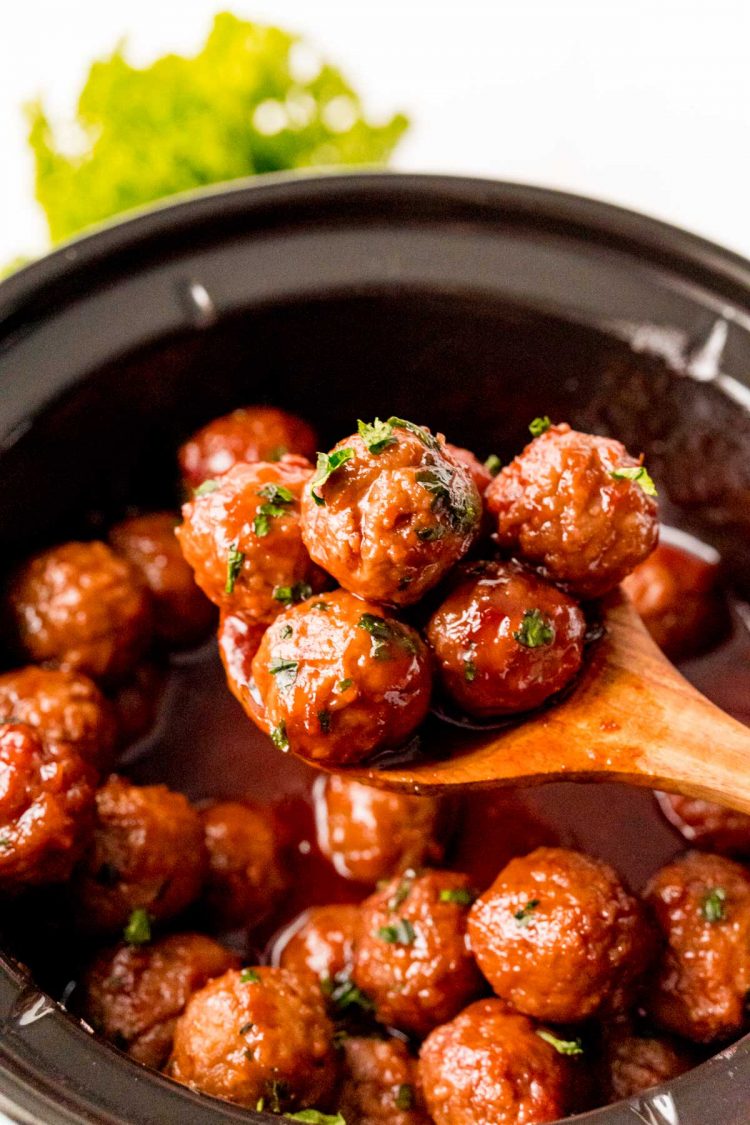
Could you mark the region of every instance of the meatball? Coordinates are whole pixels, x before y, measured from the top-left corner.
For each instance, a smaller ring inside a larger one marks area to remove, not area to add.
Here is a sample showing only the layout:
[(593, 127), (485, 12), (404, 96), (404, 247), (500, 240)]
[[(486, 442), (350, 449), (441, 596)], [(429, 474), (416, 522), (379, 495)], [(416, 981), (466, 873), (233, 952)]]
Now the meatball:
[(655, 641), (672, 660), (687, 659), (709, 649), (725, 635), (730, 625), (727, 607), (718, 588), (719, 564), (711, 564), (691, 553), (666, 544), (659, 544), (651, 555), (624, 580), (624, 587)]
[(71, 542), (41, 553), (25, 564), (16, 574), (9, 591), (9, 602), (22, 649), (33, 661), (87, 674), (96, 680), (115, 682), (127, 676), (137, 663), (151, 640), (151, 607), (148, 592), (134, 568), (102, 542)]
[(655, 548), (658, 538), (658, 503), (633, 476), (641, 466), (617, 440), (573, 431), (567, 424), (555, 425), (534, 439), (494, 480), (485, 494), (488, 508), (497, 518), (497, 538), (500, 546), (520, 555), (526, 561), (543, 569), (549, 579), (565, 586), (572, 594), (586, 598), (599, 597), (616, 587)]
[(154, 920), (164, 920), (177, 914), (198, 897), (206, 870), (206, 854), (201, 819), (184, 796), (159, 785), (137, 787), (119, 776), (112, 776), (96, 795), (96, 817), (93, 841), (76, 878), (75, 893), (81, 926), (91, 932), (113, 932), (124, 927), (135, 910), (146, 910)]
[[(478, 534), (482, 511), (481, 500), (469, 471), (448, 453), (441, 436), (435, 437), (425, 429), (391, 419), (391, 423), (376, 425), (339, 443), (329, 455), (320, 454), (317, 473), (302, 495), (302, 535), (312, 558), (337, 579), (340, 585), (361, 597), (404, 606), (418, 601), (468, 550)], [(371, 435), (372, 431), (381, 436), (376, 441)]]
[(497, 995), (521, 1013), (556, 1023), (570, 1023), (586, 1019), (600, 1011), (620, 1008), (629, 998), (634, 982), (648, 966), (654, 952), (655, 936), (639, 901), (626, 891), (612, 868), (597, 859), (568, 849), (541, 847), (526, 856), (512, 859), (472, 908), (469, 918), (469, 936), (476, 961)]
[(711, 802), (678, 794), (656, 793), (657, 798), (662, 812), (672, 825), (678, 829), (684, 838), (700, 848), (725, 854), (750, 857), (750, 816)]
[(378, 881), (391, 877), (406, 868), (441, 863), (445, 848), (440, 836), (445, 820), (444, 807), (438, 799), (384, 790), (352, 781), (338, 773), (317, 779), (314, 789), (317, 843), (342, 877), (374, 886)]
[(254, 721), (263, 729), (263, 709), (254, 687), (252, 676), (252, 662), (257, 652), (267, 627), (264, 623), (258, 622), (244, 613), (223, 611), (220, 616), (218, 635), (219, 651), (229, 688)]
[(183, 553), (194, 572), (197, 583), (213, 602), (230, 612), (240, 611), (259, 621), (270, 622), (286, 605), (310, 595), (314, 589), (321, 589), (325, 579), (311, 561), (300, 535), (299, 497), (311, 474), (311, 466), (301, 458), (285, 457), (278, 463), (238, 464), (218, 482), (215, 488), (195, 497), (183, 507), (184, 523), (176, 530)]
[(106, 1038), (141, 1063), (159, 1069), (165, 1065), (171, 1052), (175, 1023), (191, 995), (211, 979), (237, 967), (239, 959), (214, 941), (200, 934), (186, 933), (171, 935), (146, 945), (121, 944), (100, 954), (86, 973), (83, 983), (82, 1015)]
[(579, 606), (561, 591), (515, 563), (483, 562), (466, 567), (459, 582), (428, 622), (427, 635), (437, 658), (438, 672), (447, 695), (465, 711), (478, 716), (491, 716), (533, 709), (567, 685), (582, 665), (586, 620)]
[(52, 669), (45, 669), (32, 665), (0, 675), (0, 722), (18, 721), (33, 727), (47, 744), (65, 743), (75, 748), (82, 758), (99, 770), (108, 769), (112, 763), (116, 734), (115, 716), (110, 704), (87, 676), (78, 673)]
[[(341, 589), (284, 611), (266, 631), (252, 664), (253, 680), (261, 705), (261, 724), (281, 750), (290, 749), (304, 759), (327, 765), (350, 765), (361, 761), (375, 750), (402, 745), (423, 720), (428, 710), (431, 684), (431, 665), (427, 648), (414, 630), (391, 617), (382, 615), (380, 608)], [(250, 716), (259, 722), (257, 705), (246, 706)], [(233, 688), (242, 700), (242, 692)]]
[(118, 744), (123, 748), (129, 746), (149, 733), (156, 723), (160, 704), (165, 685), (165, 672), (163, 668), (153, 663), (141, 663), (127, 679), (120, 683), (111, 695), (111, 701), (116, 717), (118, 733)]
[(384, 1039), (354, 1036), (343, 1039), (344, 1078), (338, 1101), (338, 1109), (347, 1125), (429, 1125), (430, 1120), (424, 1110), (418, 1080), (416, 1060), (412, 1057), (405, 1043), (395, 1038)]
[(169, 1073), (178, 1081), (202, 1091), (249, 1108), (281, 1113), (306, 1106), (322, 1107), (332, 1092), (336, 1077), (336, 1063), (333, 1045), (333, 1027), (327, 1015), (321, 991), (307, 975), (301, 976), (288, 970), (268, 967), (229, 972), (209, 982), (191, 998), (182, 1016), (177, 1021)]
[(7, 892), (31, 885), (65, 881), (88, 840), (92, 826), (96, 773), (71, 743), (48, 746), (43, 740), (40, 731), (25, 723), (6, 723), (0, 726), (0, 890)]
[(555, 1121), (570, 1111), (574, 1083), (572, 1063), (541, 1035), (527, 1017), (511, 1011), (498, 998), (476, 1001), (452, 1021), (436, 1028), (425, 1041), (420, 1051), (419, 1072), (427, 1110), (437, 1125), (525, 1125)]
[(279, 843), (271, 811), (249, 802), (225, 801), (210, 805), (201, 812), (208, 855), (208, 871), (203, 900), (211, 925), (224, 930), (242, 926), (254, 927), (270, 917), (287, 885), (287, 877), (282, 862)]
[(208, 479), (222, 475), (238, 463), (250, 463), (262, 461), (277, 462), (286, 454), (298, 454), (308, 459), (314, 458), (317, 445), (316, 433), (306, 422), (291, 414), (270, 406), (250, 406), (214, 420), (195, 433), (179, 450), (179, 462), (182, 475), (188, 488), (196, 488)]
[(746, 1021), (746, 1000), (750, 985), (750, 876), (739, 864), (719, 856), (692, 852), (657, 871), (646, 889), (646, 898), (653, 909), (667, 943), (648, 997), (650, 1013), (659, 1026), (702, 1044), (724, 1039), (741, 1031)]
[(129, 561), (139, 573), (151, 593), (155, 636), (167, 646), (180, 648), (194, 645), (205, 638), (214, 623), (214, 608), (196, 584), (193, 574), (180, 549), (175, 533), (178, 519), (170, 513), (161, 512), (133, 517), (123, 521), (111, 529), (109, 539), (114, 550)]
[(647, 1036), (634, 1033), (626, 1028), (617, 1027), (606, 1035), (601, 1077), (602, 1095), (605, 1101), (610, 1103), (638, 1095), (655, 1086), (677, 1077), (691, 1068), (695, 1062), (684, 1047), (665, 1037)]
[(345, 903), (314, 907), (305, 912), (295, 924), (277, 955), (280, 966), (298, 973), (311, 973), (321, 981), (330, 982), (347, 980), (351, 977), (354, 955), (354, 947), (361, 931), (361, 914), (357, 906)]
[(482, 990), (482, 981), (469, 949), (466, 931), (468, 909), (473, 897), (467, 876), (445, 871), (429, 871), (420, 875), (408, 871), (374, 893), (362, 903), (362, 934), (355, 948), (354, 982), (374, 1002), (377, 1018), (383, 1023), (417, 1035), (424, 1035), (440, 1023), (451, 1018)]

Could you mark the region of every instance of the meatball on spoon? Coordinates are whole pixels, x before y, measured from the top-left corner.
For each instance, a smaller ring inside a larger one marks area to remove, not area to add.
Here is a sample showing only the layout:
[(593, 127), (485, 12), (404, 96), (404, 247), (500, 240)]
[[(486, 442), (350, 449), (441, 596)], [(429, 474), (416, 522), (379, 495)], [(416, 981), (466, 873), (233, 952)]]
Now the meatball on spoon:
[(432, 758), (390, 768), (357, 769), (346, 774), (371, 784), (426, 794), (456, 787), (531, 784), (559, 780), (584, 781), (600, 780), (623, 781), (651, 788), (665, 789), (720, 802), (743, 812), (750, 812), (750, 731), (695, 690), (658, 649), (624, 591), (616, 590), (602, 602), (603, 637), (590, 649), (574, 690), (556, 706), (530, 714), (509, 728), (458, 733), (456, 728), (443, 723), (429, 749)]

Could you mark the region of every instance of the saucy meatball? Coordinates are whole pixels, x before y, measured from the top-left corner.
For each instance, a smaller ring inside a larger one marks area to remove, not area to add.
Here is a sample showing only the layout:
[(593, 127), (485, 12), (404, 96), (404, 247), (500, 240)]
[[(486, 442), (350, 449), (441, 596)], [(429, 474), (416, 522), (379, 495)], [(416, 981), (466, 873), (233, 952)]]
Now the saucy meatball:
[(641, 466), (617, 440), (574, 431), (565, 423), (548, 428), (495, 477), (486, 494), (487, 505), (497, 519), (497, 539), (500, 546), (520, 555), (523, 560), (541, 568), (552, 581), (562, 584), (574, 595), (586, 598), (598, 597), (615, 588), (655, 548), (658, 538), (658, 504), (644, 489), (651, 481), (632, 479)]
[(377, 1018), (383, 1023), (417, 1035), (424, 1035), (440, 1023), (451, 1018), (482, 990), (482, 981), (469, 949), (466, 931), (468, 910), (473, 897), (468, 878), (462, 874), (444, 871), (429, 871), (419, 875), (407, 871), (362, 902), (362, 933), (355, 949), (354, 982), (375, 1004)]
[(655, 937), (641, 904), (625, 890), (613, 869), (595, 858), (568, 849), (540, 847), (526, 856), (512, 859), (472, 908), (469, 918), (469, 936), (476, 961), (497, 995), (523, 1014), (558, 1023), (574, 1023), (601, 1011), (624, 1006), (634, 982), (648, 966), (654, 951)]
[(328, 1018), (320, 988), (306, 975), (302, 976), (285, 969), (266, 967), (229, 972), (209, 982), (190, 999), (183, 1015), (177, 1021), (169, 1073), (179, 1082), (249, 1108), (281, 1113), (307, 1106), (321, 1108), (331, 1095), (336, 1077), (336, 1061), (333, 1046), (333, 1027)]
[(678, 794), (656, 793), (661, 810), (670, 823), (680, 831), (684, 838), (700, 848), (729, 855), (750, 856), (750, 816), (715, 803)]
[(110, 543), (115, 551), (129, 561), (139, 573), (149, 590), (152, 598), (154, 631), (156, 638), (168, 646), (185, 647), (193, 645), (204, 639), (213, 625), (215, 610), (196, 584), (193, 574), (180, 549), (175, 533), (178, 519), (170, 513), (160, 512), (128, 518), (112, 528), (109, 534)]
[(705, 1043), (727, 1038), (741, 1030), (746, 1020), (746, 1000), (750, 985), (750, 877), (741, 865), (722, 857), (693, 851), (661, 869), (651, 880), (645, 895), (667, 942), (648, 999), (650, 1014), (663, 1028), (695, 1041)]
[(96, 680), (114, 682), (123, 678), (134, 668), (151, 640), (151, 607), (148, 592), (131, 564), (117, 555), (103, 542), (71, 542), (39, 554), (24, 565), (10, 584), (9, 602), (22, 648), (33, 661), (87, 674)]
[(653, 1087), (685, 1073), (695, 1062), (684, 1047), (664, 1036), (644, 1035), (637, 1034), (625, 1028), (616, 1028), (606, 1033), (601, 1078), (602, 1094), (606, 1102), (611, 1103), (640, 1094)]
[(707, 650), (720, 640), (729, 628), (728, 610), (717, 586), (719, 567), (688, 552), (663, 543), (624, 580), (624, 587), (656, 643), (673, 660), (683, 660)]
[(427, 1110), (437, 1125), (527, 1125), (556, 1121), (571, 1109), (573, 1081), (571, 1062), (543, 1037), (527, 1017), (509, 1010), (500, 999), (487, 999), (475, 1002), (452, 1021), (436, 1028), (425, 1041), (420, 1051), (419, 1072)]
[(6, 723), (0, 726), (0, 889), (5, 892), (14, 891), (28, 885), (66, 881), (89, 838), (93, 819), (95, 772), (82, 758), (73, 745), (64, 742), (53, 748), (44, 743), (40, 731), (25, 723)]
[(203, 895), (203, 902), (212, 926), (227, 929), (243, 926), (254, 927), (264, 921), (273, 913), (288, 883), (281, 858), (280, 847), (271, 811), (249, 802), (223, 801), (211, 805), (201, 811), (208, 856), (208, 873)]
[(298, 457), (285, 457), (278, 463), (238, 464), (216, 483), (216, 487), (197, 496), (182, 507), (184, 520), (177, 533), (184, 556), (193, 569), (198, 585), (215, 604), (232, 612), (240, 611), (259, 621), (269, 622), (287, 605), (308, 596), (323, 585), (325, 579), (311, 561), (300, 535), (299, 497), (312, 472), (310, 464)]
[(356, 1036), (348, 1036), (342, 1042), (344, 1078), (338, 1100), (338, 1109), (347, 1125), (429, 1125), (430, 1119), (424, 1111), (418, 1079), (416, 1060), (412, 1057), (405, 1043), (395, 1038), (384, 1039)]
[(113, 932), (126, 926), (134, 910), (146, 910), (153, 920), (161, 921), (177, 914), (198, 897), (206, 870), (206, 854), (201, 819), (184, 796), (161, 785), (137, 786), (114, 774), (96, 794), (96, 817), (93, 841), (77, 875), (74, 888), (81, 927), (92, 932)]
[(331, 982), (349, 979), (353, 968), (354, 948), (361, 929), (361, 915), (358, 906), (346, 904), (334, 904), (314, 907), (302, 914), (301, 923), (296, 923), (290, 935), (285, 941), (278, 955), (280, 967), (300, 973), (311, 973), (320, 981)]
[(195, 433), (179, 450), (179, 464), (186, 486), (196, 488), (207, 480), (224, 474), (237, 463), (277, 462), (286, 454), (298, 454), (308, 459), (314, 458), (317, 445), (316, 434), (306, 422), (296, 416), (270, 406), (250, 406), (214, 420)]
[[(269, 732), (277, 748), (290, 749), (304, 759), (329, 765), (349, 765), (360, 761), (377, 749), (400, 746), (422, 722), (428, 710), (431, 685), (431, 665), (428, 652), (418, 633), (382, 612), (381, 608), (340, 589), (284, 611), (266, 631), (252, 664), (253, 678), (262, 707), (260, 718), (256, 704), (245, 704), (247, 712)], [(250, 692), (233, 689), (243, 703)]]
[(582, 664), (586, 620), (579, 606), (561, 591), (516, 563), (482, 562), (465, 568), (461, 579), (429, 621), (426, 633), (437, 658), (437, 668), (445, 691), (463, 710), (477, 716), (490, 716), (533, 709), (570, 682)]
[(329, 455), (320, 454), (316, 475), (302, 493), (302, 535), (312, 558), (339, 581), (341, 586), (366, 599), (406, 606), (419, 600), (468, 550), (478, 534), (482, 511), (481, 499), (468, 470), (447, 452), (442, 436), (397, 420), (369, 427), (337, 444)]
[(65, 743), (75, 748), (82, 758), (100, 771), (111, 767), (116, 735), (115, 717), (111, 706), (93, 682), (86, 676), (79, 673), (43, 668), (32, 665), (0, 675), (0, 722), (18, 721), (35, 728), (47, 744)]
[(316, 779), (314, 791), (317, 843), (338, 873), (348, 879), (372, 885), (405, 869), (440, 863), (446, 850), (440, 836), (446, 819), (444, 807), (438, 799), (379, 789), (334, 774)]
[(86, 973), (83, 983), (82, 1014), (102, 1035), (139, 1062), (159, 1070), (165, 1065), (171, 1052), (175, 1023), (191, 995), (211, 979), (237, 967), (238, 959), (215, 941), (198, 933), (174, 934), (145, 945), (122, 944), (100, 954)]

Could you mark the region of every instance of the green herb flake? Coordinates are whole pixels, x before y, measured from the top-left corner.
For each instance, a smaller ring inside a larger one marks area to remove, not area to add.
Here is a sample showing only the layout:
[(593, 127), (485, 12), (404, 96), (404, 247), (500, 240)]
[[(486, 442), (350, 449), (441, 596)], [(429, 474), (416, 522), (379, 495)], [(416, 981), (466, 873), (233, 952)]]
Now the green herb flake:
[(704, 919), (711, 924), (715, 924), (726, 919), (726, 890), (722, 887), (714, 887), (704, 897), (701, 904), (701, 913)]
[(445, 537), (446, 531), (440, 524), (417, 528), (416, 535), (419, 540), (423, 542), (438, 541)]
[(636, 482), (642, 489), (646, 495), (653, 497), (657, 497), (657, 491), (653, 480), (644, 466), (629, 466), (615, 469), (610, 471), (610, 476), (616, 480), (628, 480)]
[(283, 692), (287, 691), (293, 687), (297, 677), (298, 663), (297, 661), (279, 659), (272, 663), (268, 669), (269, 673), (275, 677), (275, 682), (279, 691)]
[(537, 417), (529, 424), (529, 430), (533, 437), (537, 437), (549, 430), (552, 424), (550, 417), (546, 415), (545, 416)]
[(238, 544), (234, 543), (230, 548), (227, 563), (227, 572), (225, 588), (225, 594), (229, 595), (234, 592), (236, 582), (245, 559), (245, 554), (238, 550)]
[(275, 447), (270, 450), (266, 459), (269, 462), (274, 463), (279, 462), (288, 452), (288, 447), (281, 445)]
[(373, 1010), (373, 1003), (349, 978), (337, 979), (333, 981), (329, 979), (320, 983), (323, 990), (337, 1014), (342, 1015), (351, 1009), (358, 1009), (363, 1012), (369, 1012)]
[(414, 1105), (415, 1099), (413, 1087), (408, 1084), (402, 1084), (398, 1086), (395, 1097), (395, 1103), (398, 1109), (403, 1110), (410, 1110)]
[(299, 582), (290, 586), (278, 586), (274, 587), (272, 595), (274, 599), (287, 606), (301, 602), (312, 596), (312, 587), (308, 584), (303, 582)]
[(374, 642), (371, 653), (376, 660), (389, 660), (392, 655), (391, 645), (395, 643), (412, 656), (416, 654), (418, 650), (417, 644), (409, 633), (397, 623), (391, 623), (380, 617), (369, 613), (362, 616), (356, 626), (370, 634)]
[(246, 968), (240, 971), (240, 983), (259, 983), (261, 979), (259, 974), (255, 968)]
[(452, 528), (456, 531), (462, 533), (472, 527), (476, 520), (477, 513), (473, 504), (469, 502), (468, 495), (461, 500), (459, 489), (454, 486), (456, 471), (444, 465), (438, 465), (418, 470), (415, 475), (415, 480), (425, 488), (433, 497), (431, 508), (434, 513), (445, 512)]
[(281, 1080), (274, 1079), (266, 1084), (268, 1108), (273, 1114), (280, 1114), (283, 1110), (283, 1102), (289, 1098), (289, 1087), (287, 1083)]
[(340, 1113), (332, 1114), (327, 1114), (311, 1108), (292, 1113), (285, 1114), (285, 1118), (289, 1120), (307, 1123), (307, 1125), (346, 1125), (346, 1121)]
[(253, 1030), (254, 1026), (253, 1022), (249, 1022), (240, 1027), (239, 1034), (242, 1036), (249, 1034), (249, 1032)]
[(471, 683), (475, 680), (477, 671), (475, 662), (468, 660), (464, 662), (464, 677), (466, 681)]
[(286, 726), (284, 721), (283, 721), (270, 731), (270, 737), (274, 746), (282, 752), (287, 752), (289, 749), (289, 742), (286, 730)]
[(330, 608), (330, 603), (322, 600), (312, 603), (312, 608), (322, 612), (328, 612)]
[(145, 908), (136, 908), (131, 913), (127, 924), (124, 929), (123, 934), (125, 942), (131, 945), (142, 945), (148, 943), (151, 939), (151, 918), (148, 912)]
[(255, 535), (260, 538), (268, 535), (271, 528), (271, 520), (275, 518), (286, 514), (286, 508), (279, 505), (269, 503), (265, 503), (259, 507), (253, 522), (253, 530)]
[(552, 644), (555, 638), (555, 630), (553, 624), (541, 614), (538, 608), (524, 611), (520, 628), (512, 634), (517, 642), (525, 647), (534, 648)]
[(405, 877), (399, 883), (395, 891), (388, 901), (388, 908), (392, 911), (397, 909), (404, 902), (411, 892), (413, 885), (413, 878)]
[(331, 726), (332, 716), (330, 711), (324, 709), (317, 712), (317, 715), (320, 727), (322, 733), (327, 734), (330, 732)]
[(536, 899), (530, 899), (525, 906), (516, 911), (513, 916), (519, 927), (524, 928), (528, 926), (530, 922), (534, 912), (538, 906), (540, 900)]
[(446, 888), (440, 891), (439, 900), (442, 903), (451, 903), (463, 906), (467, 906), (473, 903), (475, 896), (468, 888)]
[(293, 634), (293, 630), (291, 625), (285, 624), (282, 628), (279, 634), (279, 639), (283, 641), (291, 638)]
[(354, 681), (350, 678), (339, 680), (336, 686), (338, 691), (342, 693), (346, 691), (353, 686)]
[(213, 479), (207, 479), (194, 489), (192, 495), (194, 499), (210, 494), (217, 490), (220, 486), (220, 482)]
[(499, 473), (502, 467), (502, 462), (498, 455), (493, 453), (487, 457), (484, 463), (484, 467), (491, 476), (494, 477)]
[(293, 503), (295, 498), (292, 492), (285, 487), (276, 483), (268, 483), (262, 487), (256, 495), (274, 505), (289, 505)]
[(4, 836), (0, 836), (0, 850), (8, 850), (11, 846), (11, 842), (8, 837)]
[(410, 945), (414, 942), (416, 935), (413, 925), (408, 919), (401, 918), (394, 924), (381, 927), (376, 931), (376, 936), (380, 939), (390, 944)]
[(355, 456), (355, 450), (349, 446), (333, 451), (330, 455), (319, 451), (317, 458), (316, 471), (310, 483), (311, 495), (317, 506), (325, 506), (325, 499), (320, 494), (320, 490), (330, 477), (334, 473), (344, 464)]
[(398, 443), (393, 431), (393, 426), (390, 421), (382, 422), (377, 416), (371, 425), (358, 419), (358, 432), (369, 452), (374, 455), (379, 455), (387, 448)]
[(400, 428), (417, 436), (422, 443), (430, 450), (435, 451), (440, 450), (440, 445), (436, 438), (427, 430), (407, 420), (392, 416), (387, 421), (388, 425), (395, 428)]
[(547, 1030), (537, 1028), (536, 1033), (539, 1037), (552, 1046), (560, 1054), (568, 1056), (575, 1056), (584, 1054), (581, 1039), (569, 1040), (564, 1040), (557, 1037)]

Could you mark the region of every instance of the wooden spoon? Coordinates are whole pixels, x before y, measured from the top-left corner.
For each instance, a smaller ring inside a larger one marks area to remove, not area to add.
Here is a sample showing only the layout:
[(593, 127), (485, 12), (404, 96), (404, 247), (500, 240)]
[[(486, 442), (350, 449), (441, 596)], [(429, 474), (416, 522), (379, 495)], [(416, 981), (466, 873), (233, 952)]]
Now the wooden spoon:
[(533, 714), (513, 726), (499, 730), (463, 732), (448, 757), (440, 746), (435, 760), (420, 760), (407, 766), (350, 770), (346, 774), (371, 784), (423, 794), (433, 794), (453, 788), (472, 788), (503, 785), (527, 785), (553, 781), (622, 781), (651, 788), (664, 789), (719, 802), (750, 814), (750, 730), (714, 705), (687, 682), (655, 645), (625, 593), (617, 590), (602, 603), (605, 635), (589, 652), (581, 678), (572, 693), (557, 706)]

